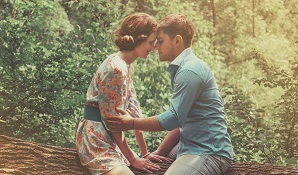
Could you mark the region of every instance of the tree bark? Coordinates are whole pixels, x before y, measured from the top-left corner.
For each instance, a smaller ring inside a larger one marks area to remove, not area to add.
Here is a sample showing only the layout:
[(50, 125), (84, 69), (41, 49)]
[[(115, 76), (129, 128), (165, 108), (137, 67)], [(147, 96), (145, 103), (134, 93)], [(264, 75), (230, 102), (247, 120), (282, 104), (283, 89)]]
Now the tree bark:
[[(55, 175), (59, 174), (64, 175), (90, 175), (87, 169), (80, 164), (77, 153), (75, 149), (59, 147), (36, 143), (29, 142), (18, 139), (12, 138), (2, 135), (0, 135), (0, 174), (11, 175), (20, 175), (27, 174), (34, 175), (38, 174)], [(298, 175), (298, 168), (286, 166), (279, 166), (267, 164), (238, 163), (237, 163), (235, 163), (224, 175)], [(158, 163), (163, 169), (155, 173), (155, 175), (162, 175), (171, 164), (163, 162), (165, 163)], [(131, 167), (129, 168), (137, 175), (144, 175), (146, 173)]]
[(255, 35), (255, 0), (252, 0), (252, 31), (253, 37), (257, 37)]
[(213, 23), (213, 27), (216, 28), (216, 23), (217, 25), (216, 20), (216, 16), (215, 7), (214, 0), (210, 0), (210, 3), (212, 15)]

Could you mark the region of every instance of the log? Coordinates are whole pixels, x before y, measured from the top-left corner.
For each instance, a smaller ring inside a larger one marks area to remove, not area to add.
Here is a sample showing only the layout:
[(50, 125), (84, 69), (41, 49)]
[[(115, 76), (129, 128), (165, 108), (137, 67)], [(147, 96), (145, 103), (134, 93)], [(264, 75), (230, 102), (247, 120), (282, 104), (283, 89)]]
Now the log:
[[(27, 174), (34, 175), (38, 174), (53, 175), (61, 174), (62, 175), (90, 175), (88, 170), (80, 164), (76, 150), (71, 148), (65, 148), (43, 144), (30, 142), (2, 135), (0, 135), (0, 174), (11, 175), (23, 175)], [(240, 163), (235, 163), (224, 175), (298, 175), (298, 167), (280, 166), (268, 164)], [(154, 174), (156, 175), (162, 175), (171, 164), (164, 162), (159, 164), (162, 169)], [(137, 169), (130, 167), (133, 172), (137, 175), (145, 175), (146, 173)]]

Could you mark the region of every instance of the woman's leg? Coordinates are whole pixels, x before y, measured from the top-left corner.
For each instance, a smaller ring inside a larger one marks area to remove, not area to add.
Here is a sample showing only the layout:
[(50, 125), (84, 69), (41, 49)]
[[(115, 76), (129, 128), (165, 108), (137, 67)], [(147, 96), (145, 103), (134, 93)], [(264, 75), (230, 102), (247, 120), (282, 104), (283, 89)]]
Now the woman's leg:
[(109, 172), (103, 174), (106, 175), (134, 175), (134, 174), (128, 167), (124, 165), (119, 165), (121, 166), (118, 166), (109, 171)]

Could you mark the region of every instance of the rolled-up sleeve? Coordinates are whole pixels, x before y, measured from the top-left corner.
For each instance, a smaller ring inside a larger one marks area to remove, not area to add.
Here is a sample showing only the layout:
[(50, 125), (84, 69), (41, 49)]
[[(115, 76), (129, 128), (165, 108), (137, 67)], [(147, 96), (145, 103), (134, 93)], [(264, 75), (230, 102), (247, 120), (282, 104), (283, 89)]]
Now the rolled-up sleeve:
[(204, 85), (204, 83), (200, 77), (195, 73), (193, 71), (187, 70), (182, 70), (184, 71), (177, 72), (174, 82), (173, 90), (173, 94), (171, 100), (171, 105), (169, 109), (165, 112), (157, 116), (160, 123), (164, 128), (168, 130), (172, 130), (174, 129), (182, 126), (186, 120), (189, 112), (201, 90)]

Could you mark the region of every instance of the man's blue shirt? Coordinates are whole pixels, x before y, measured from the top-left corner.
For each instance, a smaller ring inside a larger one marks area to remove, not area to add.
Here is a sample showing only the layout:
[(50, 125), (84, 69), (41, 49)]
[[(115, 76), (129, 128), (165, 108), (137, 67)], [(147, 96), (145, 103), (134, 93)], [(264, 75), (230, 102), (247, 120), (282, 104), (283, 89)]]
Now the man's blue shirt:
[(213, 74), (208, 66), (200, 59), (193, 54), (191, 48), (187, 48), (177, 57), (173, 60), (169, 66), (169, 71), (171, 75), (171, 81), (173, 93), (171, 100), (171, 107), (166, 111), (158, 116), (158, 120), (163, 127), (168, 130), (172, 130), (176, 128), (180, 128), (180, 146), (178, 152), (178, 156), (185, 154), (195, 154), (199, 155), (212, 154), (220, 155), (233, 160), (233, 150), (230, 137), (227, 131), (227, 124), (224, 111), (223, 102)]

